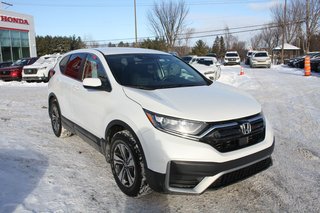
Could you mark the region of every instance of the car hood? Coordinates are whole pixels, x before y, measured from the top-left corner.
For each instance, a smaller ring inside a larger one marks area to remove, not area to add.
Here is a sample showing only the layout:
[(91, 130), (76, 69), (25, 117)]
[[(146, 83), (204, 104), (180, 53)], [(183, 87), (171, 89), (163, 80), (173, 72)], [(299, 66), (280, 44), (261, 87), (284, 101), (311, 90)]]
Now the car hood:
[(197, 70), (203, 74), (207, 73), (208, 72), (214, 72), (217, 68), (217, 67), (212, 65), (210, 66), (199, 64), (191, 64), (191, 66), (195, 68)]
[(150, 90), (144, 90), (127, 87), (123, 87), (123, 90), (127, 97), (140, 104), (142, 108), (157, 113), (174, 117), (202, 121), (211, 122), (228, 120), (246, 117), (261, 112), (261, 106), (255, 99), (246, 93), (242, 92), (235, 88), (218, 82), (216, 82), (208, 86), (184, 87), (177, 88)]
[(36, 69), (45, 68), (53, 65), (50, 64), (48, 63), (37, 64), (35, 63), (31, 65), (24, 66), (24, 69)]

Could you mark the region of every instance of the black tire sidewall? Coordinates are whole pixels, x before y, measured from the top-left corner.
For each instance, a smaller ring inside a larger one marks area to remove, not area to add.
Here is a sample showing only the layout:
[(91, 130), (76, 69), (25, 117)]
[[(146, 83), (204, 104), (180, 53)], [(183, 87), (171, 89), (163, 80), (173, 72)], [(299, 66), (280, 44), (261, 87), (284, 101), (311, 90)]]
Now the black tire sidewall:
[[(140, 161), (139, 159), (141, 159), (139, 148), (133, 138), (128, 136), (127, 135), (120, 132), (120, 133), (115, 134), (111, 141), (110, 158), (110, 163), (112, 172), (115, 180), (118, 186), (121, 190), (124, 193), (129, 196), (130, 196), (134, 197), (138, 195), (141, 187), (142, 181), (142, 171)], [(127, 187), (122, 184), (117, 175), (114, 167), (113, 160), (113, 155), (115, 148), (119, 143), (120, 143), (126, 146), (130, 151), (132, 155), (134, 161), (135, 169), (136, 167), (135, 175), (135, 179), (133, 184), (131, 187)]]
[[(62, 130), (61, 115), (60, 108), (57, 100), (55, 99), (53, 99), (50, 103), (50, 116), (52, 129), (54, 133), (57, 137), (60, 137)], [(55, 130), (53, 126), (52, 117), (52, 112), (54, 107), (56, 107), (59, 114), (60, 119), (60, 123), (58, 132), (56, 131)]]

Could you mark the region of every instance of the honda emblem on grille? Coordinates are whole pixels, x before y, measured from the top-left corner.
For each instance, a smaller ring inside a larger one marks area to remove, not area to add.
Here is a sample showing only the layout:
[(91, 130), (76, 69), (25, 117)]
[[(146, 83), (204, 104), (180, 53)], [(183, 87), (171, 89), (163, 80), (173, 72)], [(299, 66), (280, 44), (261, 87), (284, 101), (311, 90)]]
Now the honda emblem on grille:
[(241, 124), (240, 126), (241, 132), (242, 130), (243, 135), (246, 135), (251, 133), (251, 124), (248, 122)]

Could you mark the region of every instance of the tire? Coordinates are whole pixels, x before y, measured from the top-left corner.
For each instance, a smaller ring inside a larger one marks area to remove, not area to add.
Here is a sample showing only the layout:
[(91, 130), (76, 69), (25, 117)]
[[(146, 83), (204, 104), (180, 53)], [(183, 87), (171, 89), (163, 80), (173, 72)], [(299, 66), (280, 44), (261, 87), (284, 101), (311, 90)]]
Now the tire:
[(68, 137), (72, 135), (72, 133), (64, 128), (62, 124), (61, 117), (61, 113), (57, 99), (56, 100), (55, 98), (50, 101), (49, 112), (50, 117), (51, 121), (52, 129), (55, 135), (62, 138)]
[(121, 191), (127, 195), (131, 197), (135, 197), (140, 196), (147, 194), (151, 191), (146, 181), (144, 169), (143, 158), (139, 147), (132, 135), (128, 130), (124, 130), (115, 134), (111, 140), (110, 158), (110, 162), (113, 175), (116, 182)]

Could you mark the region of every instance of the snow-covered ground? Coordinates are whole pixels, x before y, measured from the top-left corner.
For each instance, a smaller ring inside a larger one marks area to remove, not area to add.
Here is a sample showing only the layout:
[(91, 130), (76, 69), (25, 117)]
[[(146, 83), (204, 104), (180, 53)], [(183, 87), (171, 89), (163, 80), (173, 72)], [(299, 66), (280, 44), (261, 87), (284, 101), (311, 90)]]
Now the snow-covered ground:
[(171, 195), (154, 193), (138, 199), (125, 196), (116, 186), (109, 166), (105, 161), (104, 157), (75, 135), (66, 139), (56, 138), (52, 132), (47, 111), (47, 86), (43, 83), (0, 82), (0, 212), (280, 212), (320, 212), (320, 76), (304, 77), (301, 70), (277, 66), (270, 69), (252, 69), (244, 67), (245, 75), (239, 76), (240, 66), (222, 67), (222, 75), (219, 81), (235, 86), (250, 93), (263, 105), (264, 113), (269, 119), (273, 125), (276, 138), (276, 147), (273, 155), (274, 165), (267, 170), (250, 178), (232, 185), (216, 190), (209, 190), (201, 195)]

